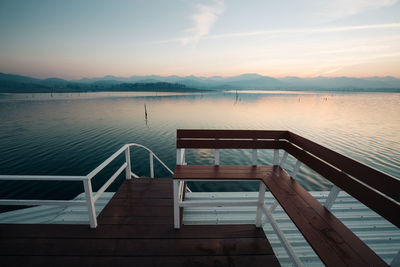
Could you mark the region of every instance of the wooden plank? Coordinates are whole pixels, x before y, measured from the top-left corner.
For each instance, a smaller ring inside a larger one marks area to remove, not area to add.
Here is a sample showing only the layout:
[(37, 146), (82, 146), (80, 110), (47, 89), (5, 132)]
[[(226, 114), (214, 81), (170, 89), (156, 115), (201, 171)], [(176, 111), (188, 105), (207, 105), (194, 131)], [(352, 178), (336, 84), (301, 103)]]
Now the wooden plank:
[(136, 238), (140, 239), (145, 238), (180, 238), (193, 239), (204, 238), (211, 239), (215, 238), (219, 239), (224, 238), (266, 238), (262, 229), (249, 224), (239, 225), (184, 225), (178, 230), (174, 229), (170, 224), (161, 224), (156, 226), (152, 225), (137, 225), (133, 227), (129, 225), (101, 225), (95, 230), (90, 229), (87, 225), (57, 225), (53, 224), (47, 225), (18, 225), (8, 224), (6, 225), (0, 225), (0, 236), (3, 238), (51, 238), (55, 239), (60, 238), (90, 238), (94, 239), (101, 238), (103, 239), (108, 238)]
[(115, 206), (111, 205), (103, 209), (101, 213), (102, 216), (108, 216), (106, 217), (115, 216), (145, 216), (156, 217), (163, 216), (161, 217), (173, 216), (173, 211), (172, 207), (166, 207), (152, 206), (146, 207), (140, 206), (142, 207), (130, 206)]
[(143, 191), (149, 191), (153, 190), (162, 191), (168, 190), (172, 185), (172, 184), (159, 185), (153, 186), (152, 187), (150, 183), (150, 186), (146, 185), (147, 186), (143, 186), (139, 184), (139, 186), (133, 186), (129, 188), (123, 188), (120, 190), (117, 191), (122, 192), (129, 192), (134, 193), (138, 192), (139, 193)]
[(257, 228), (253, 225), (196, 225), (182, 226), (180, 230), (173, 229), (172, 190), (172, 178), (167, 182), (167, 186), (161, 185), (154, 181), (145, 178), (125, 181), (118, 192), (114, 196), (98, 217), (99, 226), (95, 229), (90, 229), (88, 225), (0, 225), (0, 259), (2, 266), (13, 265), (47, 265), (52, 266), (56, 263), (84, 266), (93, 265), (166, 266), (181, 266), (189, 264), (193, 266), (207, 266), (222, 265), (222, 266), (251, 264), (257, 266), (268, 264), (272, 266), (280, 266), (262, 229)]
[(160, 177), (155, 178), (145, 177), (142, 177), (138, 178), (133, 178), (130, 180), (125, 180), (121, 187), (126, 186), (128, 186), (134, 184), (142, 183), (149, 184), (149, 183), (154, 184), (164, 184), (162, 183), (172, 184), (172, 182), (170, 178), (164, 177), (158, 178)]
[(176, 165), (176, 169), (180, 170), (195, 171), (205, 171), (209, 172), (210, 171), (231, 172), (265, 172), (263, 171), (271, 172), (273, 168), (272, 165), (256, 165), (258, 166), (250, 165)]
[(365, 165), (316, 143), (291, 132), (288, 132), (289, 141), (311, 153), (336, 167), (353, 176), (377, 190), (389, 196), (399, 202), (400, 202), (400, 180), (383, 173), (375, 169)]
[(272, 166), (249, 166), (227, 165), (213, 166), (215, 165), (176, 165), (175, 172), (173, 178), (176, 179), (199, 179), (232, 180), (238, 179), (239, 180), (260, 180), (266, 175), (270, 174), (272, 170)]
[(273, 130), (213, 130), (191, 129), (177, 129), (177, 138), (219, 138), (252, 139), (286, 139), (287, 135), (287, 131)]
[(145, 198), (150, 199), (150, 198), (157, 199), (168, 199), (172, 198), (172, 192), (171, 192), (164, 190), (150, 190), (148, 191), (138, 192), (132, 191), (123, 192), (125, 191), (118, 192), (114, 193), (116, 194), (112, 197), (118, 199), (118, 198), (123, 199), (129, 198), (132, 199), (141, 199)]
[(143, 207), (154, 206), (165, 207), (169, 207), (173, 206), (173, 199), (171, 198), (150, 198), (142, 199), (138, 198), (134, 199), (130, 198), (126, 197), (127, 198), (119, 198), (113, 199), (112, 205), (115, 206), (128, 206)]
[(291, 144), (287, 144), (285, 148), (286, 151), (320, 174), (343, 190), (345, 191), (373, 210), (398, 227), (400, 227), (400, 209), (400, 205), (389, 199), (383, 195), (378, 193), (346, 175), (328, 164), (298, 148)]
[[(169, 178), (149, 178), (142, 177), (138, 178), (133, 178), (130, 180), (125, 180), (118, 190), (123, 190), (127, 188), (146, 187), (152, 186), (159, 187), (172, 185), (171, 179)], [(160, 180), (157, 183), (156, 180)]]
[(103, 216), (98, 218), (98, 223), (102, 225), (139, 225), (143, 224), (150, 225), (159, 225), (166, 224), (169, 226), (173, 225), (173, 216), (167, 216), (161, 217), (163, 216), (153, 217), (149, 217), (127, 216), (113, 216), (111, 217)]
[[(317, 254), (326, 265), (331, 266), (365, 266), (369, 264), (378, 264), (375, 266), (385, 266), (384, 262), (370, 249), (350, 231), (343, 232), (346, 227), (333, 215), (327, 210), (322, 211), (314, 206), (318, 205), (323, 206), (317, 200), (313, 201), (307, 196), (308, 192), (304, 190), (297, 190), (300, 186), (283, 171), (280, 167), (276, 167), (276, 172), (271, 176), (266, 176), (263, 180), (272, 193)], [(357, 249), (362, 248), (363, 255), (360, 255)], [(375, 260), (367, 262), (366, 258)]]
[(3, 267), (10, 266), (53, 266), (60, 263), (65, 266), (102, 266), (106, 267), (111, 266), (158, 266), (162, 267), (171, 266), (177, 267), (218, 266), (250, 266), (254, 267), (277, 266), (281, 266), (274, 255), (266, 255), (214, 256), (160, 256), (154, 255), (150, 257), (135, 257), (127, 256), (121, 257), (113, 256), (109, 257), (101, 256), (45, 256), (6, 256), (0, 257), (1, 262)]
[(274, 254), (271, 247), (265, 238), (204, 239), (105, 239), (84, 239), (80, 238), (74, 239), (45, 239), (37, 238), (33, 239), (25, 238), (2, 238), (0, 241), (0, 255), (43, 255), (44, 250), (47, 255), (90, 255), (94, 256), (98, 255), (105, 256), (142, 256), (163, 255), (167, 256), (180, 255), (254, 255)]
[(176, 144), (177, 148), (198, 148), (221, 149), (281, 149), (286, 141), (257, 140), (195, 140), (197, 139), (180, 140), (178, 139)]

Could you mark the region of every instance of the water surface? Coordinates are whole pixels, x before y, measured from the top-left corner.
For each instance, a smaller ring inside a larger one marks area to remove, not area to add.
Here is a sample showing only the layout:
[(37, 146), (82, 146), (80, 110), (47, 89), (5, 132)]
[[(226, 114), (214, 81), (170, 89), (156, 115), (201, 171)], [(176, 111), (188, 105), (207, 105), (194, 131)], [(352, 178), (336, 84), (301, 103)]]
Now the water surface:
[[(86, 175), (125, 143), (139, 143), (149, 147), (173, 170), (175, 163), (176, 128), (231, 129), (289, 130), (396, 177), (400, 177), (400, 93), (352, 93), (278, 92), (227, 91), (219, 93), (185, 94), (169, 93), (110, 93), (26, 94), (0, 94), (0, 174), (61, 175)], [(70, 199), (84, 190), (80, 183), (40, 182), (25, 182), (8, 181), (0, 183), (0, 198), (17, 198)], [(221, 191), (257, 190), (257, 183), (191, 183), (191, 190)], [(297, 180), (309, 190), (328, 190), (331, 184), (308, 168), (302, 167)], [(246, 164), (251, 162), (251, 155), (249, 150), (227, 150), (221, 152), (221, 164)], [(214, 161), (211, 149), (188, 150), (188, 164), (209, 164)], [(136, 174), (149, 176), (148, 156), (140, 150), (133, 150), (133, 169)], [(122, 162), (123, 156), (92, 180), (96, 191)], [(259, 164), (272, 164), (272, 151), (261, 151)], [(156, 177), (169, 177), (169, 173), (156, 164)], [(290, 157), (285, 167), (290, 170), (295, 160)], [(110, 190), (115, 190), (122, 181), (121, 175)], [(148, 121), (144, 120), (144, 103), (147, 107)]]

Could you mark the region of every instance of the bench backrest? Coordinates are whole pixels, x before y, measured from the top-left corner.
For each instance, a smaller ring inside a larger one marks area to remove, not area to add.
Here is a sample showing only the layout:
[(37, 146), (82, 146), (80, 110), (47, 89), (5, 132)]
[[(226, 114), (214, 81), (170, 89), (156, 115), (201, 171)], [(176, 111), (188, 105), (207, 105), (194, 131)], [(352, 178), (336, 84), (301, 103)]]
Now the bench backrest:
[(337, 186), (351, 195), (398, 227), (400, 227), (400, 204), (400, 180), (356, 161), (289, 131), (237, 130), (183, 130), (177, 129), (177, 148), (201, 148), (224, 149), (282, 149), (290, 154)]
[(177, 129), (177, 148), (201, 148), (224, 149), (236, 148), (241, 149), (278, 149), (282, 147), (284, 141), (278, 141), (281, 139), (287, 134), (287, 131), (261, 131), (253, 130), (255, 131), (247, 130), (181, 130)]

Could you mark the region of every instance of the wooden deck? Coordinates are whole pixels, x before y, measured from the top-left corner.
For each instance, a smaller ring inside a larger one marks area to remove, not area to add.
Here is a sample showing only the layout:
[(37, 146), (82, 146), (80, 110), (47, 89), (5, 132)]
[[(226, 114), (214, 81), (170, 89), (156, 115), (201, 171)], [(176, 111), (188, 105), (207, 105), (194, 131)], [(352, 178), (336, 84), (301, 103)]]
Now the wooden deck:
[(172, 179), (161, 178), (157, 179), (141, 178), (123, 182), (124, 183), (98, 217), (99, 226), (95, 229), (90, 229), (88, 225), (34, 225), (0, 224), (0, 258), (1, 266), (53, 266), (58, 265), (67, 266), (126, 266), (232, 266), (280, 266), (262, 229), (258, 229), (251, 225), (187, 225), (178, 230), (173, 230), (173, 218)]

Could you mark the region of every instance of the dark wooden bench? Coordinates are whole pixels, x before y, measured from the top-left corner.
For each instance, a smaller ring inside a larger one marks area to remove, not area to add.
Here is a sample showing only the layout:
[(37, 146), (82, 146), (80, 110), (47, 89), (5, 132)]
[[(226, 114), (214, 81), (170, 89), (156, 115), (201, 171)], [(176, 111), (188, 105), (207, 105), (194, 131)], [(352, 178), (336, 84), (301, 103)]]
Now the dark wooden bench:
[[(196, 148), (229, 149), (239, 148), (246, 149), (283, 149), (348, 193), (394, 224), (399, 227), (399, 220), (400, 208), (396, 202), (399, 198), (400, 186), (399, 180), (373, 169), (297, 135), (287, 131), (258, 131), (236, 130), (177, 130), (177, 149)], [(313, 197), (285, 171), (279, 166), (198, 166), (176, 165), (174, 180), (259, 180), (264, 183), (324, 263), (329, 266), (387, 266), (385, 262), (326, 208)]]

